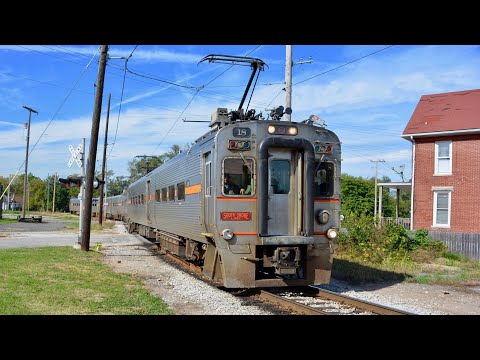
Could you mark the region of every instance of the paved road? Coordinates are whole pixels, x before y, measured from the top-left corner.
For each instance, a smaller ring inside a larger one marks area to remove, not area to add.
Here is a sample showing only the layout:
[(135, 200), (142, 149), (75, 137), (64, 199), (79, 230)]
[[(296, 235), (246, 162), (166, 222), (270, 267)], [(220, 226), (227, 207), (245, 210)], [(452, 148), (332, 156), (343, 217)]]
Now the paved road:
[[(59, 221), (51, 221), (48, 218), (46, 223), (28, 223), (10, 223), (0, 225), (0, 248), (36, 247), (49, 246), (75, 246), (78, 242), (78, 231), (65, 230), (65, 224), (68, 220), (53, 219)], [(139, 235), (129, 234), (126, 230), (122, 222), (117, 221), (113, 229), (106, 230), (102, 232), (92, 232), (90, 238), (90, 247), (93, 248), (98, 241), (104, 246), (121, 245), (131, 245), (152, 244)]]

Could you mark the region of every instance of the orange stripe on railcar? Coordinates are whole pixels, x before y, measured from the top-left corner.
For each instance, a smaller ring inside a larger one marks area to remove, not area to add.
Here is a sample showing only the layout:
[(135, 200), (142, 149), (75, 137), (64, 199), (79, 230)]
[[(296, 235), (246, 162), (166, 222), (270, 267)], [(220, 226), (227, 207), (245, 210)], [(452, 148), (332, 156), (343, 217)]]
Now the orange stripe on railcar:
[(185, 188), (185, 194), (188, 195), (196, 194), (201, 193), (201, 184), (197, 184)]

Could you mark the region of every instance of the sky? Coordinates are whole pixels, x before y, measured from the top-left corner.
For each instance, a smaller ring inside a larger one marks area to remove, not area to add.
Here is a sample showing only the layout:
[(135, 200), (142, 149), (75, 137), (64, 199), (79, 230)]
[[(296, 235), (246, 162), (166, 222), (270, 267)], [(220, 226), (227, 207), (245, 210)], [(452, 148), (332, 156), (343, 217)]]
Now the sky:
[[(387, 177), (392, 181), (402, 181), (401, 170), (405, 181), (411, 179), (411, 143), (400, 137), (422, 95), (480, 88), (480, 47), (471, 45), (293, 45), (292, 121), (299, 122), (314, 114), (324, 120), (327, 128), (338, 135), (342, 144), (342, 173), (369, 178), (375, 177), (375, 160), (385, 160), (378, 163), (378, 178)], [(171, 145), (185, 146), (209, 131), (208, 123), (188, 121), (209, 121), (212, 113), (217, 108), (237, 109), (251, 73), (251, 67), (199, 61), (208, 54), (217, 54), (256, 57), (267, 63), (260, 73), (249, 107), (266, 116), (270, 109), (285, 104), (285, 45), (133, 45), (109, 45), (109, 56), (105, 76), (101, 120), (97, 150), (96, 170), (101, 171), (108, 97), (111, 93), (111, 102), (107, 148), (107, 170), (112, 170), (115, 176), (128, 176), (128, 162), (138, 155), (160, 155), (170, 150)], [(71, 157), (69, 144), (75, 148), (86, 138), (86, 157), (89, 151), (100, 45), (0, 45), (0, 176), (24, 174), (28, 113), (24, 106), (34, 109), (39, 114), (31, 113), (28, 172), (43, 179), (54, 173), (63, 178), (80, 171), (77, 164), (67, 165)]]

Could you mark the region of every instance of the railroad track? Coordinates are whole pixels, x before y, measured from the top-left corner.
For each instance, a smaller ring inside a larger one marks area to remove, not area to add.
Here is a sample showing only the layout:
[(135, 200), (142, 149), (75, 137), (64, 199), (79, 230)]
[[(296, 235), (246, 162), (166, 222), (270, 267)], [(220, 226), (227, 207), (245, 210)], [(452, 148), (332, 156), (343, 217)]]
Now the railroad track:
[[(245, 291), (239, 291), (237, 294), (231, 293), (237, 296), (249, 296), (256, 297), (261, 301), (271, 304), (289, 313), (307, 315), (341, 315), (354, 314), (377, 315), (414, 315), (408, 312), (344, 295), (330, 291), (313, 287), (301, 287), (296, 289), (284, 288), (277, 288), (271, 291), (256, 289), (249, 289)], [(201, 267), (195, 265), (170, 253), (161, 248), (157, 248), (158, 252), (169, 260), (169, 262), (177, 264), (180, 268), (196, 274), (198, 279), (199, 278), (213, 286), (219, 287), (215, 281), (205, 278), (201, 274)]]
[[(354, 314), (377, 315), (413, 315), (412, 313), (378, 304), (358, 299), (326, 290), (309, 287), (298, 290), (298, 295), (294, 293), (289, 289), (285, 296), (285, 290), (275, 293), (270, 291), (260, 290), (258, 295), (261, 299), (288, 310), (295, 314), (312, 315), (325, 315)], [(306, 302), (307, 304), (301, 303)]]

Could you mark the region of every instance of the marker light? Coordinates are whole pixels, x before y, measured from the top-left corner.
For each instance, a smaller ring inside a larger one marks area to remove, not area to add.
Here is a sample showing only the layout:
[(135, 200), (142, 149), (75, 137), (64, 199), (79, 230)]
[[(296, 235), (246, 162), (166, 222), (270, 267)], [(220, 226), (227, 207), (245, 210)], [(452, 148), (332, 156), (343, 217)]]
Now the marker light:
[(231, 150), (250, 150), (251, 146), (251, 142), (250, 141), (240, 140), (229, 140), (228, 143), (228, 148)]

